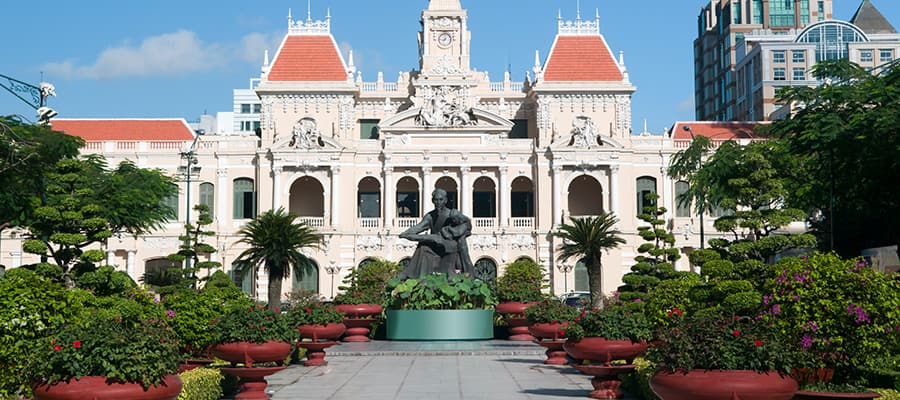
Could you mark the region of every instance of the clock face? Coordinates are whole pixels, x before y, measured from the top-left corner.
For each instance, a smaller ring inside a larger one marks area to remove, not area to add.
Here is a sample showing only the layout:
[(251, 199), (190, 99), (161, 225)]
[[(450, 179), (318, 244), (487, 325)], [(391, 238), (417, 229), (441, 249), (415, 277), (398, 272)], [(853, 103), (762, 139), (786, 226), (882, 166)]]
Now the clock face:
[(438, 36), (438, 44), (441, 46), (445, 46), (443, 47), (449, 46), (452, 41), (452, 36), (448, 33), (443, 33)]

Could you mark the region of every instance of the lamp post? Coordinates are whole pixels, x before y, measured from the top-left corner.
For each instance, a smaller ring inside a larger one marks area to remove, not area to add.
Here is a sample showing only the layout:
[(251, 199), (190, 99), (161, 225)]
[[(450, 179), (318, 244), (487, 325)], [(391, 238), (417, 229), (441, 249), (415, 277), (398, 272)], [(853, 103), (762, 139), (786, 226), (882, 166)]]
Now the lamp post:
[(334, 297), (334, 275), (338, 274), (342, 268), (335, 263), (335, 261), (331, 261), (331, 265), (324, 267), (326, 271), (331, 277), (331, 287), (330, 296), (332, 300)]
[[(705, 191), (701, 191), (701, 197), (699, 207), (699, 221), (700, 229), (699, 233), (700, 237), (700, 248), (703, 249), (705, 248), (704, 222), (705, 206)], [(683, 130), (689, 132), (692, 142), (695, 140), (695, 136), (690, 126), (691, 125), (684, 125)], [(702, 154), (701, 156), (701, 166), (702, 164)]]
[[(37, 113), (39, 123), (44, 124), (48, 124), (51, 118), (59, 113), (46, 105), (46, 101), (48, 97), (56, 95), (55, 88), (52, 84), (46, 82), (42, 82), (37, 86), (0, 74), (0, 86), (33, 108)], [(30, 100), (25, 98), (30, 96)]]
[(559, 264), (558, 266), (557, 264), (557, 269), (564, 274), (564, 293), (568, 293), (567, 282), (567, 276), (569, 272), (571, 272), (574, 267), (574, 265), (570, 264)]
[[(191, 193), (191, 180), (193, 176), (199, 177), (200, 168), (199, 161), (195, 153), (197, 143), (200, 136), (199, 130), (195, 135), (194, 139), (189, 148), (183, 150), (180, 154), (181, 159), (186, 164), (179, 167), (179, 175), (185, 182), (186, 203), (185, 228), (184, 244), (186, 248), (190, 248), (191, 236), (190, 238)], [(191, 257), (185, 257), (185, 270), (190, 270), (191, 266)], [(192, 271), (191, 276), (196, 276)]]

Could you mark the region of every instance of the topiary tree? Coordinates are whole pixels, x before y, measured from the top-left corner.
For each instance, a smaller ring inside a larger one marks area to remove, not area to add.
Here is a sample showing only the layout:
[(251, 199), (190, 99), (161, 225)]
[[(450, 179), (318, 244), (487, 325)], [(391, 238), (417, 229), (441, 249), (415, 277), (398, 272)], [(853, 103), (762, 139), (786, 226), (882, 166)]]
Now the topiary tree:
[[(173, 266), (155, 274), (145, 274), (144, 281), (159, 287), (158, 292), (165, 294), (188, 288), (197, 288), (197, 283), (202, 280), (197, 278), (197, 271), (206, 270), (206, 280), (210, 277), (213, 270), (222, 266), (221, 262), (208, 260), (209, 256), (217, 251), (215, 247), (205, 242), (205, 240), (215, 236), (215, 232), (205, 228), (213, 223), (208, 205), (198, 203), (193, 209), (199, 214), (195, 224), (185, 224), (186, 233), (178, 237), (181, 242), (178, 252), (168, 255), (167, 259), (172, 262)], [(202, 255), (205, 259), (201, 259)]]
[[(639, 255), (635, 257), (636, 264), (631, 267), (631, 272), (624, 275), (622, 279), (624, 284), (618, 288), (619, 299), (632, 308), (642, 308), (649, 299), (651, 290), (663, 280), (675, 278), (681, 274), (674, 269), (673, 263), (680, 258), (680, 250), (674, 247), (675, 241), (675, 235), (663, 228), (665, 221), (660, 217), (666, 213), (665, 207), (647, 206), (637, 218), (649, 225), (638, 226), (638, 233), (646, 243), (639, 246), (637, 251)], [(654, 203), (659, 196), (654, 194), (647, 197)]]

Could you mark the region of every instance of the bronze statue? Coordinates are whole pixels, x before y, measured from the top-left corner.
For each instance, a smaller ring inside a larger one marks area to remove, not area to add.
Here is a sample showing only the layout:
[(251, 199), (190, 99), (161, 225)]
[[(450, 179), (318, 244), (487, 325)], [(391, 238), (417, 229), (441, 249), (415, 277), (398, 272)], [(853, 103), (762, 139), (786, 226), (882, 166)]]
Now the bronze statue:
[[(451, 274), (462, 273), (472, 273), (473, 267), (467, 248), (466, 239), (471, 233), (471, 220), (457, 210), (447, 208), (447, 192), (441, 189), (437, 189), (433, 191), (432, 199), (435, 209), (426, 214), (421, 222), (401, 233), (398, 237), (419, 243), (405, 270), (400, 273), (400, 279), (413, 278), (436, 272)], [(428, 229), (429, 234), (420, 234)]]

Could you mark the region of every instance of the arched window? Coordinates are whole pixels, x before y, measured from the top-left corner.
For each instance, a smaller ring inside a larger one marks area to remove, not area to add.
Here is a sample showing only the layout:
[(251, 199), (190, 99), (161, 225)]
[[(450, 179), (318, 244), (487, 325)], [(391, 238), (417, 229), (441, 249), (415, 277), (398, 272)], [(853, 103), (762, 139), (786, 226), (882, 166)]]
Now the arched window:
[[(454, 209), (458, 209), (458, 189), (456, 181), (449, 177), (441, 177), (436, 181), (435, 185), (435, 189), (443, 189), (447, 194), (447, 208)], [(430, 197), (431, 193), (428, 194)]]
[(311, 260), (312, 264), (301, 268), (299, 276), (292, 271), (293, 290), (298, 291), (309, 292), (319, 294), (319, 268), (317, 263)]
[(569, 186), (568, 197), (568, 211), (571, 216), (595, 216), (603, 214), (603, 189), (600, 183), (594, 177), (587, 175), (581, 175), (572, 180)]
[(357, 269), (359, 269), (364, 267), (367, 265), (376, 261), (374, 258), (368, 257), (364, 259), (358, 264)]
[(480, 279), (483, 281), (493, 285), (496, 280), (497, 276), (497, 267), (495, 262), (489, 258), (480, 258), (474, 265), (474, 269), (473, 274), (476, 279)]
[(649, 195), (654, 195), (657, 193), (656, 184), (656, 178), (644, 176), (637, 179), (636, 183), (637, 201), (637, 213), (642, 214), (645, 212), (644, 207), (656, 207), (656, 201)]
[(522, 218), (527, 217), (532, 218), (535, 216), (534, 205), (534, 186), (530, 178), (519, 176), (512, 181), (510, 203), (511, 217), (516, 218)]
[(372, 177), (366, 177), (361, 180), (358, 185), (358, 196), (357, 201), (359, 218), (381, 218), (381, 190), (379, 181)]
[(691, 200), (686, 197), (690, 187), (688, 183), (684, 181), (679, 181), (675, 183), (675, 195), (676, 217), (691, 217)]
[(199, 188), (200, 198), (199, 204), (202, 204), (207, 206), (211, 215), (214, 215), (215, 210), (214, 205), (214, 185), (211, 183), (205, 182), (200, 184)]
[(254, 183), (253, 179), (247, 178), (236, 178), (233, 183), (233, 192), (234, 196), (233, 211), (233, 219), (251, 219), (256, 217), (256, 196)]
[(496, 218), (497, 214), (496, 207), (496, 192), (494, 183), (490, 178), (484, 177), (479, 177), (475, 182), (473, 186), (472, 201), (473, 208), (472, 213), (474, 218)]
[(575, 291), (590, 291), (589, 284), (588, 269), (586, 264), (587, 260), (583, 259), (576, 263), (576, 265), (573, 270), (574, 274), (574, 281)]
[(798, 37), (796, 43), (810, 43), (815, 44), (816, 58), (817, 62), (825, 60), (834, 60), (848, 58), (849, 50), (849, 43), (864, 42), (870, 41), (863, 32), (857, 27), (849, 23), (840, 21), (826, 21), (808, 26)]
[(516, 259), (516, 262), (522, 261), (533, 262), (535, 261), (531, 258), (527, 256), (521, 256)]
[(402, 218), (416, 218), (420, 216), (419, 187), (417, 181), (410, 177), (404, 177), (399, 180), (396, 187), (397, 217)]

